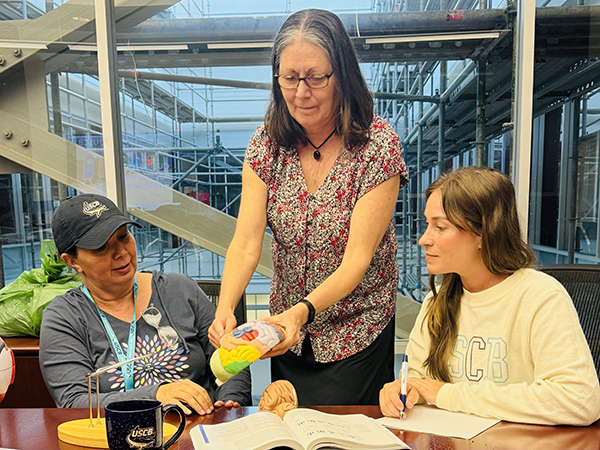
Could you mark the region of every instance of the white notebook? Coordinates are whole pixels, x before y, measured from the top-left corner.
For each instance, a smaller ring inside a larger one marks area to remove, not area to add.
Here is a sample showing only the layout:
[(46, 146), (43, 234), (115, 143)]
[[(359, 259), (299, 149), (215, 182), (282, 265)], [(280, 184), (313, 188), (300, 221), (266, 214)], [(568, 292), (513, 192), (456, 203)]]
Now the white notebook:
[(499, 422), (501, 420), (484, 418), (475, 415), (451, 412), (433, 406), (421, 405), (415, 405), (412, 409), (408, 410), (404, 419), (390, 418), (380, 418), (376, 420), (386, 427), (396, 429), (433, 434), (443, 436), (470, 439), (474, 437)]

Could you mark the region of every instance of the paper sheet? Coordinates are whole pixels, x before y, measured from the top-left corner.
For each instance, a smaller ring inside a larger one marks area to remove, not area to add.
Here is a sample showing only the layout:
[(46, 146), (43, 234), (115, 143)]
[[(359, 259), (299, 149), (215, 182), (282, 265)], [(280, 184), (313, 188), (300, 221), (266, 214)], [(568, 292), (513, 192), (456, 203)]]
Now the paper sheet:
[(408, 411), (404, 420), (393, 418), (380, 418), (376, 421), (389, 428), (433, 434), (443, 436), (470, 439), (474, 437), (499, 422), (501, 420), (482, 418), (474, 415), (445, 411), (434, 406), (416, 405)]

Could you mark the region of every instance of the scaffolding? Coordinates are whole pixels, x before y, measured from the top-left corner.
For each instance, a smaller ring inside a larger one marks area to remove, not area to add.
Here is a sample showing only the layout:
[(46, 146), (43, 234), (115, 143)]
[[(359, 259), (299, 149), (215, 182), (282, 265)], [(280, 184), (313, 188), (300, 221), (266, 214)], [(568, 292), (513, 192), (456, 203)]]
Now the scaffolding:
[[(423, 230), (423, 190), (440, 172), (463, 165), (486, 164), (507, 172), (510, 164), (512, 69), (512, 8), (494, 9), (484, 0), (374, 0), (370, 14), (340, 14), (355, 43), (375, 100), (376, 113), (385, 119), (399, 132), (411, 180), (398, 196), (395, 218), (399, 247), (400, 289), (409, 294), (426, 280), (418, 238)], [(258, 41), (271, 38), (283, 18), (276, 16), (260, 19), (247, 17), (219, 18), (209, 17), (210, 6), (187, 1), (161, 14), (166, 17), (184, 16), (190, 20), (171, 19), (169, 36), (164, 35), (164, 20), (143, 22), (120, 36), (131, 43), (177, 39), (205, 43), (189, 45), (187, 51), (118, 53), (120, 94), (125, 165), (162, 185), (235, 217), (239, 207), (244, 148), (231, 133), (232, 126), (246, 125), (246, 131), (262, 122), (262, 114), (256, 113), (268, 100), (269, 82), (215, 78), (218, 68), (236, 64), (247, 67), (268, 64), (268, 49), (208, 51), (208, 40)], [(596, 95), (600, 71), (593, 40), (588, 37), (600, 14), (597, 7), (540, 8), (537, 15), (544, 45), (535, 51), (547, 58), (539, 60), (535, 121), (538, 139), (533, 152), (544, 153), (543, 133), (554, 111), (561, 111), (559, 126), (565, 129), (560, 162), (579, 158), (579, 144), (586, 146), (574, 172), (561, 165), (556, 236), (554, 248), (538, 236), (545, 229), (544, 220), (537, 218), (530, 225), (532, 243), (546, 261), (598, 262), (598, 137), (600, 104)], [(97, 75), (94, 71), (94, 58), (82, 52), (75, 62), (58, 64), (59, 55), (46, 66), (53, 68), (46, 77), (50, 128), (57, 135), (98, 153), (103, 148)], [(179, 263), (178, 271), (189, 272), (192, 258), (210, 260), (209, 272), (219, 278), (222, 262), (217, 255), (205, 256), (198, 246), (147, 223), (138, 236), (143, 264), (163, 270), (166, 264)], [(15, 196), (13, 210), (31, 210), (36, 224), (20, 234), (32, 237), (24, 247), (35, 266), (35, 243), (48, 228), (53, 198), (63, 198), (70, 191), (39, 174), (12, 175), (13, 192), (37, 191), (40, 201)], [(555, 45), (561, 22), (578, 31), (569, 36), (571, 48)], [(234, 102), (245, 102), (244, 114), (222, 116), (221, 110)], [(531, 206), (535, 217), (547, 217), (549, 206), (537, 204), (535, 198)], [(568, 216), (574, 233), (570, 238), (561, 220)], [(225, 19), (230, 26), (228, 34), (217, 31)], [(472, 39), (477, 29), (489, 32), (485, 37)], [(573, 200), (567, 193), (570, 187), (582, 194)], [(410, 41), (406, 36), (428, 35), (428, 39)], [(569, 179), (575, 172), (579, 184)], [(195, 63), (199, 65), (192, 69), (183, 66)], [(542, 161), (533, 169), (542, 171)], [(570, 110), (581, 101), (581, 109)]]

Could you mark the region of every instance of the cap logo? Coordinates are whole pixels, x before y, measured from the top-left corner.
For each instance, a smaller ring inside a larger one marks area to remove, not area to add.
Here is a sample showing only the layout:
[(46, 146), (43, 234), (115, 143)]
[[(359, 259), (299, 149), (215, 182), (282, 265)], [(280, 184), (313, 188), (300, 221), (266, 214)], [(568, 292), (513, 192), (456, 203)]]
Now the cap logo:
[(108, 207), (96, 200), (92, 202), (83, 202), (83, 213), (91, 217), (95, 215), (98, 219), (104, 211), (108, 211)]

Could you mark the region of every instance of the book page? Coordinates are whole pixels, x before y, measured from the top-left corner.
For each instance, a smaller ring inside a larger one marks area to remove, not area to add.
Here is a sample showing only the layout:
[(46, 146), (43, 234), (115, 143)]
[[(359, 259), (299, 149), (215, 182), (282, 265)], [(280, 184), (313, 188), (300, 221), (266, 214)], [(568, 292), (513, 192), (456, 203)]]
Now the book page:
[(225, 423), (210, 425), (197, 425), (189, 432), (195, 449), (225, 450), (246, 449), (270, 449), (277, 446), (284, 446), (299, 450), (303, 448), (295, 439), (281, 419), (275, 414), (268, 412), (259, 412), (254, 414)]
[(329, 414), (314, 410), (300, 408), (287, 412), (283, 420), (307, 450), (326, 445), (349, 449), (364, 449), (368, 448), (379, 449), (400, 449), (409, 447), (392, 433), (380, 425), (373, 419), (361, 414), (343, 415)]

